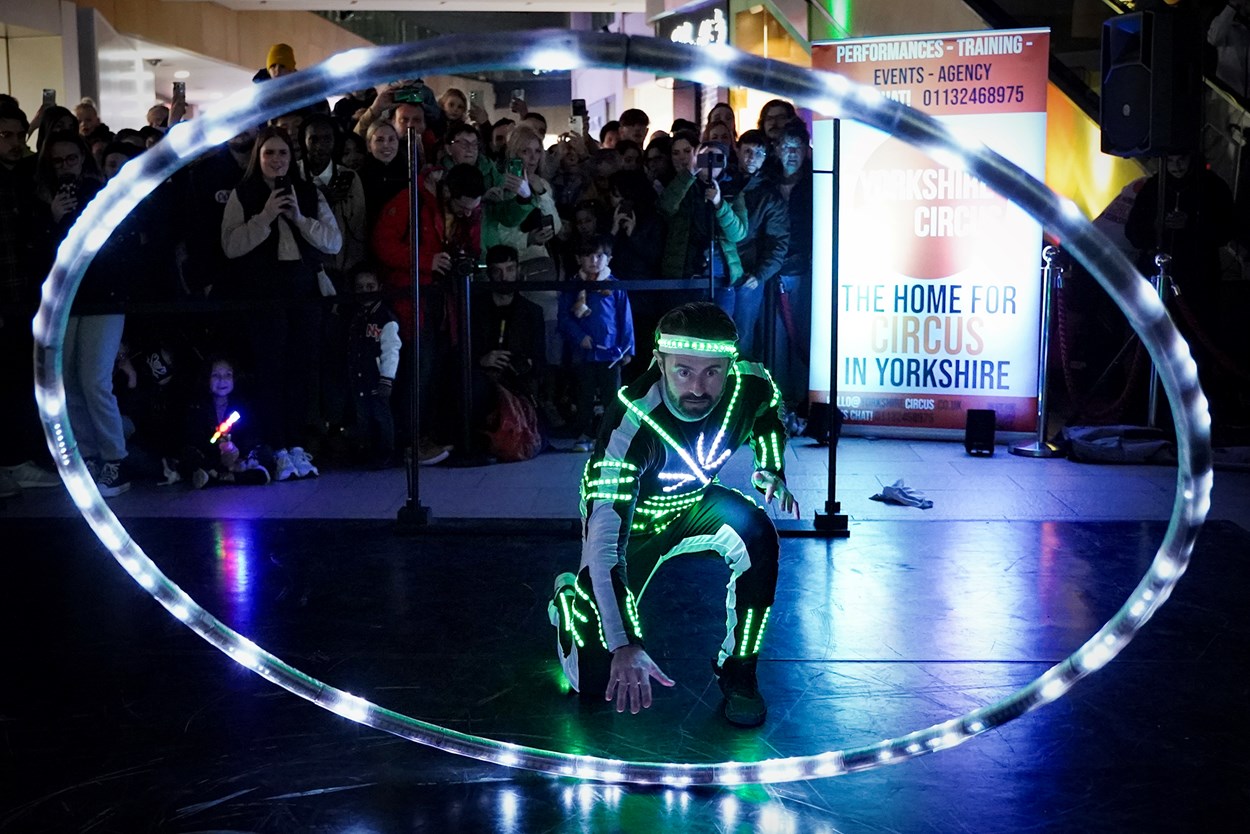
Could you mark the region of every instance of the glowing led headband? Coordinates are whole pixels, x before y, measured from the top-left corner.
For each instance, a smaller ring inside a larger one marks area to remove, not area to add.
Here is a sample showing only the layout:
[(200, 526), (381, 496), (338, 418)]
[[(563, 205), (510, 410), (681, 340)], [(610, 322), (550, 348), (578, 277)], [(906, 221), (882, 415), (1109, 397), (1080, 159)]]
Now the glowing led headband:
[[(57, 253), (34, 324), (37, 399), (49, 444), (71, 497), (101, 541), (130, 575), (173, 615), (233, 659), (281, 687), (352, 720), (442, 750), (504, 765), (585, 779), (681, 786), (792, 781), (862, 770), (951, 747), (1049, 703), (1116, 656), (1166, 600), (1185, 569), (1208, 505), (1212, 480), (1208, 404), (1199, 386), (1196, 365), (1156, 294), (1117, 247), (1085, 220), (1078, 208), (979, 143), (957, 137), (933, 119), (835, 75), (750, 56), (719, 44), (697, 48), (648, 38), (555, 30), (539, 32), (450, 36), (396, 46), (339, 53), (316, 67), (242, 89), (204, 116), (175, 126), (164, 140), (128, 164), (84, 210)], [(262, 120), (303, 107), (339, 89), (358, 89), (421, 72), (438, 75), (521, 69), (626, 68), (718, 86), (742, 86), (770, 92), (827, 115), (854, 119), (913, 144), (948, 165), (963, 168), (1036, 218), (1086, 267), (1122, 309), (1154, 361), (1170, 403), (1178, 444), (1177, 491), (1170, 525), (1149, 569), (1118, 612), (1075, 652), (1005, 698), (939, 724), (847, 749), (763, 761), (689, 764), (613, 760), (520, 746), (461, 733), (396, 713), (302, 673), (223, 624), (163, 574), (136, 543), (103, 500), (80, 455), (67, 417), (62, 371), (64, 336), (73, 296), (92, 257), (144, 196), (192, 159)]]
[(660, 333), (657, 339), (657, 347), (659, 351), (667, 353), (675, 353), (711, 357), (735, 357), (738, 352), (736, 342), (726, 340), (722, 341), (701, 339), (682, 335), (672, 335)]

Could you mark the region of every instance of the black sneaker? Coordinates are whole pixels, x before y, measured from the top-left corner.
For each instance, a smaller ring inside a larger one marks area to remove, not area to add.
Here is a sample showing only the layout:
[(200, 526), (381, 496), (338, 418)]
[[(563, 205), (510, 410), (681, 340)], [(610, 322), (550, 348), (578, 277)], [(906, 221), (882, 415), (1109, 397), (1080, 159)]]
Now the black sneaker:
[(756, 674), (757, 657), (747, 659), (731, 657), (725, 661), (724, 665), (715, 669), (720, 688), (724, 696), (723, 707), (724, 716), (729, 723), (739, 727), (752, 728), (763, 724), (767, 715), (767, 706), (758, 688)]
[(131, 482), (124, 472), (121, 461), (112, 461), (101, 464), (99, 473), (96, 477), (96, 483), (101, 495), (105, 497), (115, 497), (128, 491), (131, 486)]

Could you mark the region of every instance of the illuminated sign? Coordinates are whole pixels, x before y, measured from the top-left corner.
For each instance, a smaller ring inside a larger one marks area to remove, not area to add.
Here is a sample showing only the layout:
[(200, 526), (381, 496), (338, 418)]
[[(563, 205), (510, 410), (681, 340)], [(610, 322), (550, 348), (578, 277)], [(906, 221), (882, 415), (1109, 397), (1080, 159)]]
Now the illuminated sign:
[[(962, 167), (954, 154), (932, 155), (862, 124), (844, 122), (840, 129), (838, 286), (814, 280), (811, 392), (818, 401), (829, 397), (829, 309), (836, 298), (838, 314), (838, 403), (851, 425), (963, 430), (968, 409), (995, 409), (999, 429), (1022, 432), (1035, 430), (1040, 309), (1041, 225)], [(985, 144), (1040, 179), (1045, 163), (1048, 30), (1014, 30), (842, 40), (813, 47), (813, 67), (834, 71), (937, 118), (971, 145)], [(832, 223), (832, 121), (814, 125), (816, 191), (815, 229)], [(814, 276), (831, 274), (833, 253), (827, 236), (815, 235)]]
[(677, 43), (701, 46), (716, 44), (729, 44), (729, 33), (727, 19), (727, 6), (723, 4), (715, 4), (700, 8), (694, 11), (664, 17), (655, 23), (657, 37)]

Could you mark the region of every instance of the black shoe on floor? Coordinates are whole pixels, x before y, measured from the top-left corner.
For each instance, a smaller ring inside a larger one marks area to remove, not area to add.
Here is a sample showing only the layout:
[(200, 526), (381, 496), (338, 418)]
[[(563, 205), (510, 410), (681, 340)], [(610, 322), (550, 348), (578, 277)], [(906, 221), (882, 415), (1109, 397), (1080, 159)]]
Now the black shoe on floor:
[(726, 720), (732, 725), (745, 728), (757, 727), (763, 724), (767, 715), (767, 705), (759, 691), (756, 676), (757, 657), (747, 659), (731, 657), (725, 660), (724, 665), (715, 669), (719, 685), (724, 696), (723, 709)]

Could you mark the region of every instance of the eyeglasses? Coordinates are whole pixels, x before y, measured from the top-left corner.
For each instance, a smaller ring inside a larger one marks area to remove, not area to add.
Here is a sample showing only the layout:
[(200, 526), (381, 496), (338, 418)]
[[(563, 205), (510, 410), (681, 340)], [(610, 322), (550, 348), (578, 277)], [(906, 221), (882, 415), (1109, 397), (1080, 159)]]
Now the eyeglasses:
[(82, 158), (80, 154), (72, 154), (67, 156), (59, 157), (55, 156), (51, 157), (52, 166), (59, 167), (71, 166), (79, 163)]
[(471, 148), (478, 148), (480, 143), (476, 140), (460, 139), (455, 139), (450, 142), (449, 145), (454, 145)]

